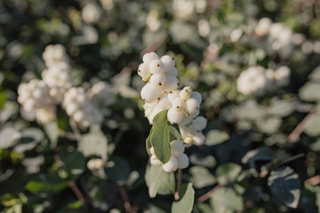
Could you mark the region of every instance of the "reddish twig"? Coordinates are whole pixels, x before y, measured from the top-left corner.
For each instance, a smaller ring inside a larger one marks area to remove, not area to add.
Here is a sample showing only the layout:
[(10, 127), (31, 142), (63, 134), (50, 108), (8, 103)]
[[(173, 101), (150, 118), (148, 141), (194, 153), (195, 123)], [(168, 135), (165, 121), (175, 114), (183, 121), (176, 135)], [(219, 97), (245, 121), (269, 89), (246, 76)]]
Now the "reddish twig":
[(164, 36), (161, 36), (154, 42), (148, 46), (142, 51), (140, 55), (141, 57), (142, 59), (142, 57), (145, 53), (152, 52), (159, 48), (160, 45), (161, 47), (161, 45), (165, 40), (167, 36), (166, 35), (162, 35)]
[(78, 199), (82, 204), (83, 205), (87, 203), (87, 201), (82, 193), (75, 183), (73, 181), (69, 181), (68, 183), (70, 187)]
[(118, 188), (119, 186), (119, 190), (121, 195), (124, 202), (124, 206), (126, 213), (131, 213), (133, 212), (131, 206), (128, 195), (124, 187), (125, 186), (119, 185)]
[(179, 197), (179, 192), (182, 180), (182, 170), (180, 169), (178, 169), (178, 172), (177, 185), (176, 191), (174, 195), (174, 199), (177, 200), (181, 197)]
[(314, 107), (306, 116), (296, 127), (293, 131), (289, 134), (288, 139), (289, 142), (295, 142), (299, 137), (303, 131), (306, 123), (316, 112), (316, 110)]
[(219, 188), (223, 186), (223, 184), (219, 184), (217, 185), (212, 189), (201, 196), (197, 199), (197, 203), (201, 203), (205, 201), (211, 197), (214, 192), (215, 191)]

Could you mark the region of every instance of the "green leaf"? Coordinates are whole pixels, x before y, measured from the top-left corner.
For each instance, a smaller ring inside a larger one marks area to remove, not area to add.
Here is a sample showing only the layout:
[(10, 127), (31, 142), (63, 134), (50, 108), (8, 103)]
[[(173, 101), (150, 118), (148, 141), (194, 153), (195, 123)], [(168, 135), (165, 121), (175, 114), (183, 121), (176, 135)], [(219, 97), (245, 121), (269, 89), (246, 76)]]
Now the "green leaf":
[(44, 124), (43, 125), (45, 132), (47, 135), (50, 141), (50, 146), (51, 148), (55, 148), (56, 147), (59, 134), (58, 126), (56, 121), (52, 121), (48, 122)]
[(89, 133), (82, 136), (79, 142), (78, 147), (78, 151), (82, 152), (85, 157), (88, 157), (92, 155), (100, 156), (102, 159), (107, 160), (107, 156), (108, 142), (106, 137), (103, 133), (98, 126), (92, 126)]
[(253, 150), (250, 151), (245, 154), (242, 159), (242, 163), (249, 163), (249, 164), (251, 168), (255, 168), (256, 165), (255, 164), (256, 161), (270, 161), (273, 159), (273, 155), (272, 151), (269, 147), (265, 147), (266, 146)]
[(155, 116), (153, 120), (153, 130), (151, 135), (150, 136), (150, 140), (154, 149), (156, 155), (159, 160), (163, 163), (165, 163), (169, 161), (171, 153), (170, 146), (170, 128), (167, 119), (167, 111), (162, 111)]
[(271, 105), (269, 109), (269, 113), (272, 115), (284, 117), (289, 115), (290, 114), (294, 111), (294, 104), (290, 103), (289, 101), (283, 100), (274, 100)]
[(299, 96), (302, 100), (307, 101), (319, 101), (320, 99), (320, 92), (319, 94), (320, 89), (320, 85), (319, 83), (311, 82), (307, 82), (299, 91)]
[(128, 180), (130, 173), (130, 166), (126, 159), (122, 157), (118, 156), (113, 156), (108, 162), (105, 169), (106, 174), (109, 179), (119, 184), (125, 184)]
[(216, 183), (216, 179), (215, 178), (205, 167), (199, 166), (194, 166), (190, 168), (190, 172), (192, 176), (192, 182), (196, 188), (201, 188), (206, 187), (212, 185)]
[(218, 130), (210, 130), (206, 135), (206, 144), (209, 145), (216, 145), (221, 143), (224, 142), (230, 138), (228, 134), (226, 132)]
[(14, 128), (6, 127), (0, 131), (0, 149), (5, 149), (10, 147), (14, 145), (19, 138), (21, 138), (21, 133), (15, 129)]
[(169, 126), (170, 128), (170, 134), (171, 138), (170, 136), (171, 141), (174, 140), (182, 140), (181, 136), (178, 130), (173, 126)]
[(212, 205), (213, 211), (211, 212), (220, 213), (232, 213), (234, 212), (243, 210), (244, 206), (242, 197), (235, 192), (232, 188), (225, 187), (221, 187), (216, 190), (212, 195), (210, 201), (211, 207)]
[(36, 180), (32, 180), (28, 182), (25, 188), (32, 193), (38, 194), (41, 193), (53, 193), (58, 192), (62, 190), (68, 186), (66, 185), (68, 185), (66, 181), (64, 181), (57, 176), (55, 175), (41, 175), (41, 177)]
[(292, 208), (296, 208), (298, 205), (300, 197), (301, 192), (300, 187), (300, 181), (298, 176), (290, 167), (286, 166), (286, 167), (277, 168), (271, 172), (269, 177), (268, 180), (268, 184), (273, 195), (280, 201), (284, 204)]
[(148, 164), (146, 171), (145, 177), (146, 183), (148, 187), (149, 196), (152, 198), (156, 197), (157, 194), (173, 194), (175, 190), (175, 184), (174, 173), (168, 173), (163, 170), (161, 166), (149, 165)]
[(65, 165), (66, 170), (72, 175), (73, 179), (76, 179), (79, 175), (83, 173), (85, 166), (85, 159), (82, 153), (80, 152), (75, 151), (73, 152), (72, 152), (71, 156), (66, 160)]
[(40, 129), (31, 127), (31, 128), (24, 129), (21, 133), (21, 137), (18, 143), (15, 145), (14, 150), (16, 152), (21, 153), (34, 149), (39, 143), (44, 141), (44, 135), (42, 131)]
[(224, 185), (227, 184), (234, 183), (236, 180), (242, 169), (240, 165), (233, 163), (227, 163), (222, 165), (217, 168), (216, 173), (217, 179), (219, 183)]
[(152, 155), (150, 151), (150, 149), (152, 146), (151, 140), (151, 136), (153, 132), (153, 126), (150, 130), (149, 136), (147, 137), (146, 142), (146, 150), (149, 156), (151, 156)]
[(283, 120), (277, 117), (268, 117), (263, 119), (262, 119), (257, 122), (257, 125), (260, 131), (264, 133), (270, 134), (274, 133), (278, 130), (281, 125), (282, 121)]
[(312, 137), (319, 136), (320, 134), (320, 113), (318, 112), (314, 114), (313, 114), (311, 118), (306, 121), (304, 129), (304, 132), (308, 135)]
[(187, 213), (191, 213), (193, 208), (194, 201), (194, 197), (195, 193), (191, 183), (187, 183), (189, 184), (182, 184), (179, 190), (179, 200), (173, 202), (172, 207), (172, 213), (182, 213), (180, 212)]
[[(7, 100), (6, 93), (4, 91), (0, 91), (0, 108), (1, 110), (4, 106)], [(0, 84), (1, 86), (1, 81)]]

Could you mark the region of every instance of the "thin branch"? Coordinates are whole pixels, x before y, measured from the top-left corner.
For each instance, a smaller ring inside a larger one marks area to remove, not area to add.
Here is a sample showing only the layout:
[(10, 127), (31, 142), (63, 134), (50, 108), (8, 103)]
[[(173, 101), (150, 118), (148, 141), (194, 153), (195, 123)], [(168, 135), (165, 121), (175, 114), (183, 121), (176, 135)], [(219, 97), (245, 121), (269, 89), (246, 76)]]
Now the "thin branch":
[(121, 195), (124, 202), (124, 206), (126, 213), (131, 213), (133, 212), (131, 206), (128, 195), (124, 187), (125, 186), (119, 185), (118, 188), (119, 186), (119, 190)]
[(141, 57), (146, 53), (154, 51), (160, 47), (162, 43), (166, 40), (167, 36), (166, 35), (162, 35), (164, 36), (161, 36), (154, 42), (148, 46), (142, 51), (140, 55)]
[(180, 169), (178, 169), (178, 173), (177, 186), (176, 191), (174, 195), (174, 199), (177, 200), (181, 197), (179, 197), (179, 192), (182, 180), (182, 170)]
[(201, 196), (197, 199), (197, 203), (201, 203), (205, 201), (211, 197), (214, 192), (215, 191), (219, 188), (223, 186), (223, 184), (219, 184), (217, 185), (212, 189)]
[(289, 134), (288, 139), (289, 142), (293, 142), (297, 141), (297, 140), (303, 131), (305, 127), (306, 122), (316, 113), (316, 109), (314, 107), (306, 116), (296, 127), (293, 131)]
[(78, 199), (82, 204), (83, 205), (87, 203), (87, 201), (82, 193), (75, 183), (73, 181), (69, 181), (68, 183), (70, 187)]
[(283, 160), (270, 166), (267, 171), (262, 171), (259, 176), (262, 178), (268, 175), (269, 172), (274, 169), (287, 163), (295, 160), (300, 158), (304, 156), (304, 154), (302, 153), (296, 155)]

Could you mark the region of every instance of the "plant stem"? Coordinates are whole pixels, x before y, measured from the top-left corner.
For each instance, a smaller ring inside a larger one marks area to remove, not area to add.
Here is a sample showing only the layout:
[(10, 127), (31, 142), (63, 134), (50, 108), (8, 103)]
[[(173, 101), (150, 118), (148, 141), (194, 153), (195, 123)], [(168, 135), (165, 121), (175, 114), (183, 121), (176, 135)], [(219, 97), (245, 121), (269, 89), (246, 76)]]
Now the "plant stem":
[(130, 202), (129, 201), (128, 195), (124, 187), (125, 186), (119, 185), (118, 188), (119, 186), (119, 190), (121, 195), (124, 202), (124, 206), (126, 213), (131, 213), (133, 212), (131, 206)]
[(83, 205), (87, 203), (87, 201), (82, 193), (75, 183), (73, 181), (69, 181), (68, 183), (70, 187), (78, 199), (82, 204)]
[(288, 139), (289, 142), (293, 142), (297, 141), (297, 140), (303, 131), (306, 123), (313, 115), (314, 114), (316, 113), (316, 109), (314, 107), (306, 116), (296, 127), (293, 131), (289, 134)]
[(176, 191), (174, 195), (174, 199), (177, 200), (181, 197), (179, 197), (179, 192), (182, 180), (182, 170), (180, 169), (178, 169), (178, 173), (177, 186)]
[(201, 203), (205, 201), (210, 198), (214, 191), (223, 186), (222, 184), (219, 184), (217, 185), (212, 189), (198, 198), (197, 201), (197, 203)]

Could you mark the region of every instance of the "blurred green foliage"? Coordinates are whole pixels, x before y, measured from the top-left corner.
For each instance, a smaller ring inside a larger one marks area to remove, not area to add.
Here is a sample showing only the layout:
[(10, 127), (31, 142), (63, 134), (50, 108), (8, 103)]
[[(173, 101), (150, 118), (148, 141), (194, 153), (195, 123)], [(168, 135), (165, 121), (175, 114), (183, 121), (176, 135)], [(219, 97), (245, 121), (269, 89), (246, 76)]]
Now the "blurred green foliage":
[[(320, 98), (319, 94), (320, 52), (320, 1), (287, 0), (283, 1), (261, 0), (193, 1), (191, 12), (183, 6), (182, 15), (173, 3), (185, 0), (170, 1), (90, 0), (1, 0), (0, 8), (0, 212), (45, 212), (186, 212), (320, 212), (320, 206), (320, 155)], [(190, 85), (204, 96), (200, 111), (208, 120), (206, 145), (187, 149), (191, 164), (188, 168), (183, 170), (180, 194), (186, 195), (175, 201), (173, 195), (175, 174), (167, 174), (155, 167), (148, 165), (148, 156), (145, 146), (150, 127), (143, 114), (142, 101), (139, 96), (142, 84), (136, 72), (142, 53), (156, 51), (159, 55), (168, 54), (174, 57), (181, 85)], [(41, 54), (48, 44), (64, 44), (71, 62), (74, 84), (88, 89), (97, 79), (109, 82), (116, 90), (116, 101), (108, 108), (111, 112), (100, 127), (92, 126), (89, 130), (80, 131), (72, 124), (64, 111), (58, 108), (56, 121), (42, 125), (34, 121), (27, 121), (20, 115), (20, 106), (17, 101), (17, 89), (20, 83), (40, 77), (45, 67)], [(285, 65), (291, 69), (290, 81), (287, 85), (269, 90), (263, 95), (244, 95), (237, 90), (237, 80), (242, 70), (255, 65), (274, 69), (280, 65)], [(296, 39), (288, 51), (274, 51), (267, 39), (254, 36), (254, 29), (261, 17), (268, 17), (274, 22), (281, 22), (291, 30)], [(95, 158), (107, 160), (104, 167), (96, 170), (89, 169), (86, 163)], [(85, 12), (88, 5), (94, 5), (94, 11)]]

